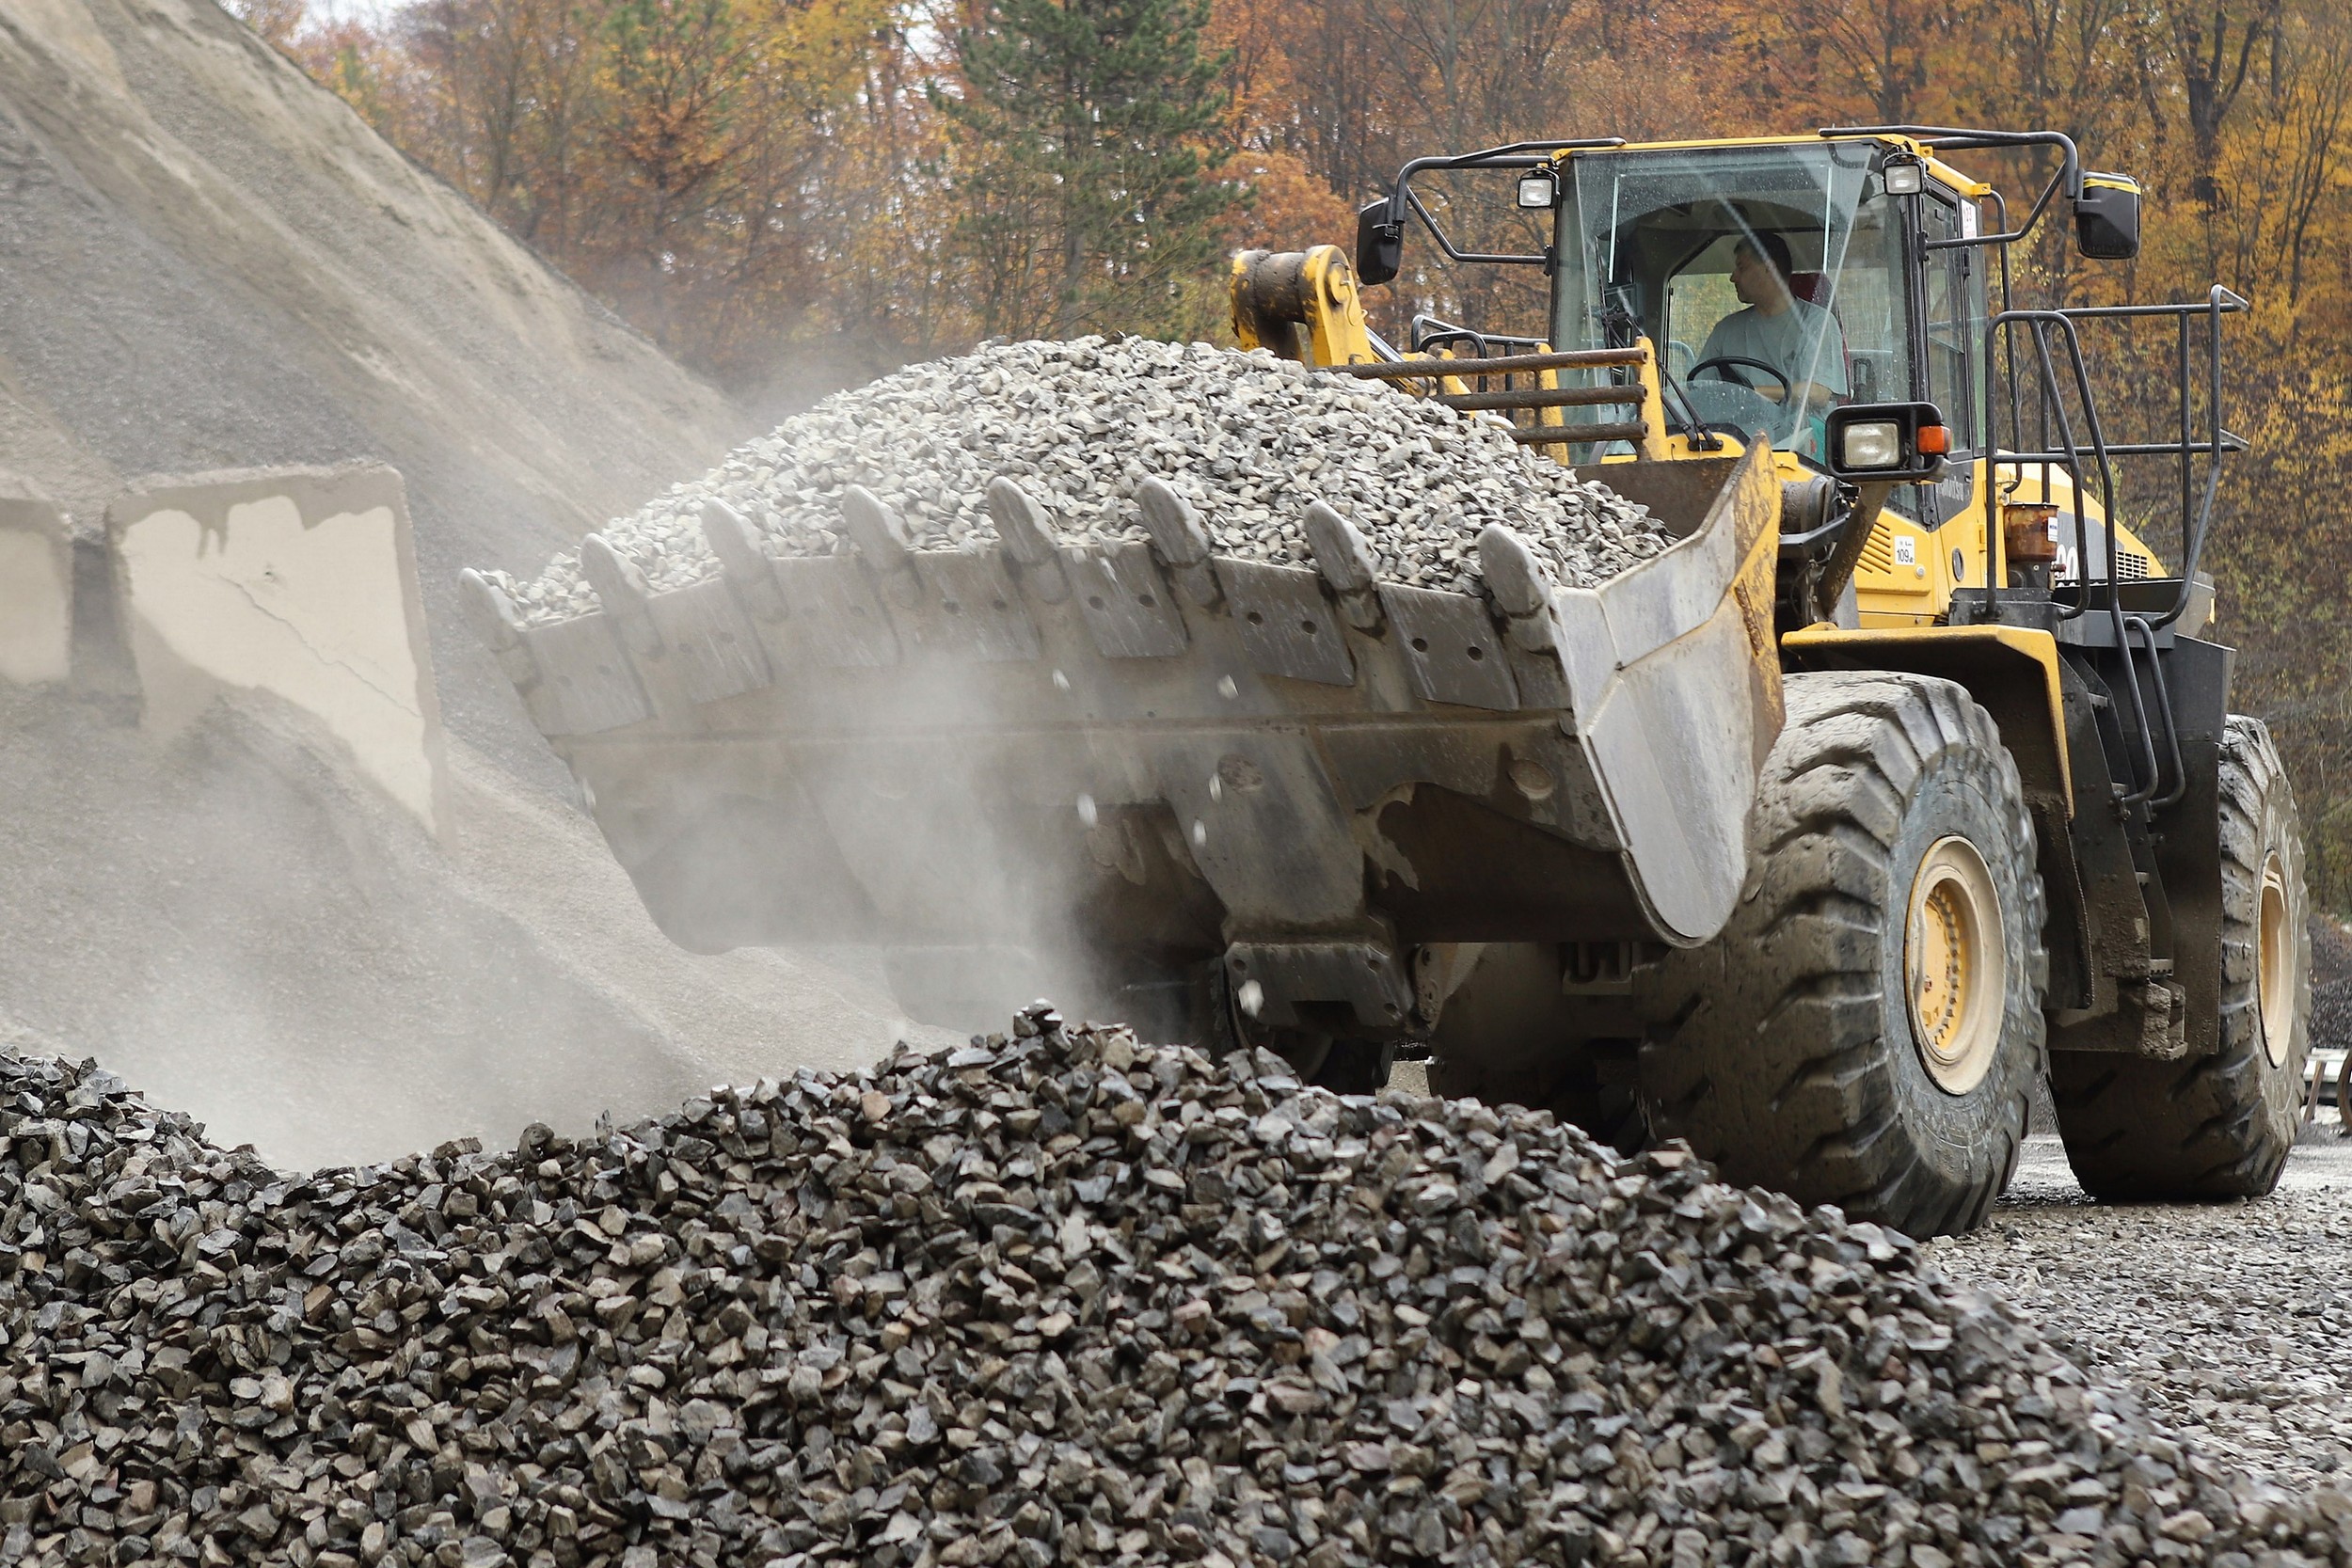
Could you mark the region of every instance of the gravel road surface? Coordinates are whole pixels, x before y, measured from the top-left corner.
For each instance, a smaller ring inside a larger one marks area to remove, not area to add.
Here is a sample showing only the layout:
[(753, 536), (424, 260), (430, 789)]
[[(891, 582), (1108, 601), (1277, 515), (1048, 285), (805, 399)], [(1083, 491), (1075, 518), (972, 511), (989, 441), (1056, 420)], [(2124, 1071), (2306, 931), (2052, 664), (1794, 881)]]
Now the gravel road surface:
[[(1931, 1261), (1954, 1281), (1995, 1289), (2020, 1306), (2052, 1343), (2095, 1376), (2137, 1392), (2147, 1414), (2217, 1457), (2290, 1488), (2344, 1484), (2352, 1474), (2352, 1148), (2330, 1111), (2290, 1158), (2280, 1189), (2265, 1199), (2233, 1204), (2115, 1206), (2093, 1203), (2075, 1182), (2056, 1135), (2030, 1137), (2012, 1184), (1987, 1226), (1973, 1235), (1926, 1243)], [(1395, 1083), (1422, 1093), (1422, 1063), (1398, 1065)]]
[(1997, 1288), (2023, 1307), (2054, 1343), (2090, 1372), (2137, 1391), (2149, 1415), (2215, 1455), (2284, 1485), (2342, 1484), (2352, 1465), (2352, 1149), (2330, 1117), (2293, 1154), (2278, 1192), (2265, 1199), (2214, 1206), (2095, 1205), (2074, 1182), (2056, 1136), (2031, 1138), (2010, 1191), (1983, 1230), (1931, 1243), (1931, 1258), (1952, 1279)]

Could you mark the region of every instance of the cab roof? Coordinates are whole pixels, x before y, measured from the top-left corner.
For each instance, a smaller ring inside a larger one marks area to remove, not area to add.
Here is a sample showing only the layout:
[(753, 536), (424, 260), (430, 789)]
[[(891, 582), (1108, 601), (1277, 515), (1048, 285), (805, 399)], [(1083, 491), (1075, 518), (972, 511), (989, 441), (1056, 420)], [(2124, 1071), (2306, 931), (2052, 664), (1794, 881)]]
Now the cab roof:
[(1762, 147), (1797, 147), (1820, 145), (1825, 141), (1870, 142), (1919, 158), (1939, 182), (1961, 195), (1971, 198), (1994, 195), (1994, 187), (1944, 162), (1931, 146), (1911, 135), (1886, 132), (1829, 130), (1809, 134), (1629, 142), (1608, 148), (1565, 148), (1555, 155), (1559, 160), (1662, 151), (1685, 152)]

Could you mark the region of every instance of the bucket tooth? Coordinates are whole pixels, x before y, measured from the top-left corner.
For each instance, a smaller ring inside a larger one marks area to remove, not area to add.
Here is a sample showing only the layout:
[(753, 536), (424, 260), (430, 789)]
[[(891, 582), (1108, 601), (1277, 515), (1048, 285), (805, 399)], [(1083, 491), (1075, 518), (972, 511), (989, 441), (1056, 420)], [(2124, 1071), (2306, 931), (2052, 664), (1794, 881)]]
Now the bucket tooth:
[(633, 654), (649, 657), (661, 651), (663, 642), (645, 606), (652, 591), (642, 570), (620, 555), (602, 535), (591, 533), (580, 544), (581, 573)]
[(921, 587), (913, 568), (913, 549), (905, 525), (898, 514), (864, 486), (854, 484), (846, 488), (841, 504), (845, 527), (857, 552), (883, 581), (892, 601), (904, 609), (912, 609), (921, 602)]
[(1382, 610), (1376, 592), (1377, 564), (1362, 533), (1333, 509), (1319, 499), (1310, 503), (1304, 525), (1311, 551), (1320, 574), (1334, 592), (1350, 624), (1361, 632), (1376, 632), (1382, 622)]
[(1022, 578), (1044, 603), (1058, 604), (1068, 599), (1071, 589), (1060, 561), (1057, 532), (1045, 509), (1009, 477), (998, 476), (988, 483), (986, 503), (1006, 550), (1019, 568)]
[(1540, 653), (1554, 646), (1551, 611), (1554, 586), (1549, 573), (1520, 534), (1502, 524), (1487, 524), (1478, 536), (1477, 546), (1482, 574), (1497, 607), (1503, 614), (1513, 643), (1528, 652)]
[(518, 610), (506, 594), (476, 569), (465, 568), (459, 573), (461, 607), (467, 622), (497, 659), (512, 684), (526, 694), (540, 681), (541, 673), (524, 636), (525, 626)]
[(522, 645), (523, 626), (518, 612), (509, 597), (478, 570), (468, 567), (458, 573), (463, 610), (469, 626), (493, 653), (501, 653)]
[(1216, 608), (1223, 593), (1209, 563), (1213, 544), (1191, 505), (1170, 486), (1155, 476), (1140, 483), (1135, 495), (1155, 550), (1187, 597), (1205, 610)]
[(713, 554), (721, 562), (726, 580), (750, 614), (761, 621), (774, 623), (786, 619), (788, 612), (769, 560), (748, 522), (727, 504), (714, 499), (705, 504), (701, 514), (701, 529)]
[(1523, 705), (1507, 649), (1508, 640), (1483, 596), (1391, 582), (1378, 590), (1397, 646), (1418, 692), (1429, 702), (1510, 712)]

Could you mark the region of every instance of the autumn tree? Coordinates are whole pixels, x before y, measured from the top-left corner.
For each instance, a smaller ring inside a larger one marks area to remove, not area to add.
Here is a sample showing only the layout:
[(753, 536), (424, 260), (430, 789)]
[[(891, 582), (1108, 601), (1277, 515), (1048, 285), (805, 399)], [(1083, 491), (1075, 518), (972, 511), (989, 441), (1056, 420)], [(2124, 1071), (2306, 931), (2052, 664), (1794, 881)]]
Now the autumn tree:
[(1201, 283), (1212, 276), (1221, 249), (1216, 225), (1238, 193), (1219, 173), (1225, 155), (1216, 139), (1228, 96), (1218, 83), (1228, 60), (1202, 53), (1207, 0), (999, 0), (956, 35), (961, 83), (936, 91), (951, 142), (951, 198), (959, 208), (957, 233), (984, 331), (1065, 337), (1095, 329), (1180, 330), (1199, 323)]
[[(428, 161), (511, 230), (558, 256), (568, 256), (579, 200), (596, 162), (587, 136), (594, 97), (596, 10), (574, 0), (421, 0), (401, 11), (392, 32), (408, 57), (409, 90), (391, 116), (405, 144), (428, 150)], [(358, 105), (382, 124), (385, 108)]]

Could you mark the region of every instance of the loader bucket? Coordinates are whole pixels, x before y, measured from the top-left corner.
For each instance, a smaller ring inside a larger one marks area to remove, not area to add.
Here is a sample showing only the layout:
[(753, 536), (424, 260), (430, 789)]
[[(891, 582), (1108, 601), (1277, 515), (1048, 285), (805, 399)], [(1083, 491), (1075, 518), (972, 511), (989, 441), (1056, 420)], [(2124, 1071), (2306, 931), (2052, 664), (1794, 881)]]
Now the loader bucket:
[(1219, 557), (1174, 492), (1146, 487), (1152, 540), (1103, 548), (1057, 545), (1003, 480), (991, 494), (1004, 544), (968, 553), (894, 550), (888, 530), (851, 528), (856, 554), (771, 560), (725, 515), (706, 521), (724, 575), (656, 594), (592, 538), (582, 563), (604, 609), (564, 623), (530, 627), (485, 580), (467, 574), (472, 610), (660, 926), (684, 946), (877, 944), (907, 990), (992, 974), (1014, 999), (1030, 974), (1005, 955), (1076, 955), (1120, 985), (1221, 956), (1236, 987), (1255, 980), (1272, 1020), (1308, 1004), (1351, 1011), (1362, 1028), (1409, 1028), (1415, 1006), (1412, 953), (1422, 944), (1500, 941), (1707, 942), (1727, 919), (1745, 872), (1745, 815), (1782, 712), (1771, 623), (1780, 483), (1762, 451), (1744, 458), (1610, 466), (1596, 472), (1648, 504), (1679, 540), (1597, 589), (1555, 588), (1507, 530), (1480, 537), (1485, 596), (1375, 582), (1355, 531), (1327, 507), (1310, 517), (1312, 567)]

